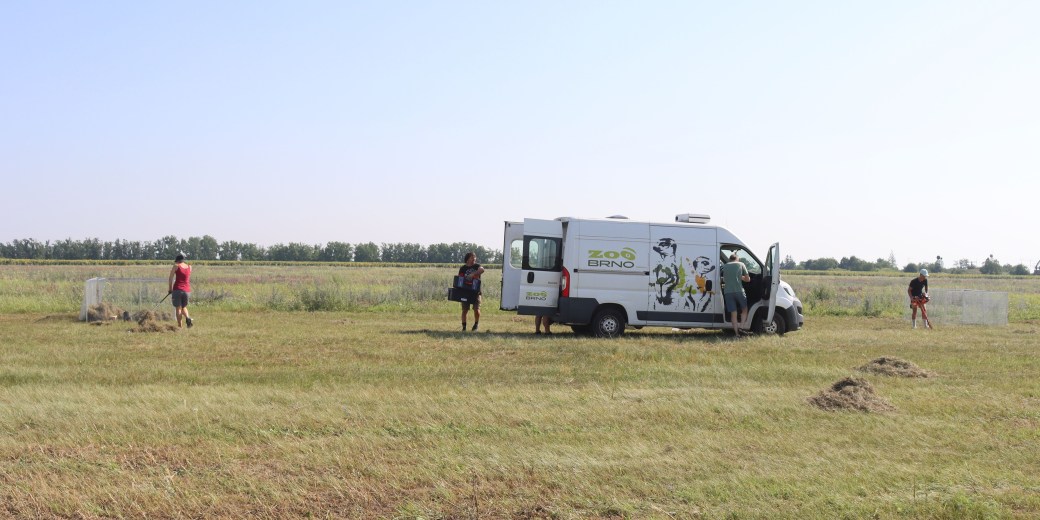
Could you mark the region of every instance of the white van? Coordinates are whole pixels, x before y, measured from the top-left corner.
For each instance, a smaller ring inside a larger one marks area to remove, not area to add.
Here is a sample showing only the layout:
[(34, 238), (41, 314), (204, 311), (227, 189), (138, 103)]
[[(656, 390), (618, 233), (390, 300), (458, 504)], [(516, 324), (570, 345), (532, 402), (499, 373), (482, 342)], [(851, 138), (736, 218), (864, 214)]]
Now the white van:
[(638, 328), (645, 326), (722, 329), (731, 328), (722, 297), (721, 267), (733, 253), (747, 266), (752, 281), (743, 284), (749, 303), (748, 319), (740, 326), (758, 333), (781, 334), (803, 327), (802, 305), (790, 285), (780, 280), (779, 245), (773, 243), (763, 263), (728, 229), (708, 224), (708, 215), (682, 214), (672, 223), (635, 222), (623, 217), (588, 219), (563, 217), (552, 220), (526, 219), (522, 222), (505, 222), (501, 309), (524, 315), (551, 315), (554, 322), (570, 325), (575, 332), (603, 337), (619, 337), (627, 326)]

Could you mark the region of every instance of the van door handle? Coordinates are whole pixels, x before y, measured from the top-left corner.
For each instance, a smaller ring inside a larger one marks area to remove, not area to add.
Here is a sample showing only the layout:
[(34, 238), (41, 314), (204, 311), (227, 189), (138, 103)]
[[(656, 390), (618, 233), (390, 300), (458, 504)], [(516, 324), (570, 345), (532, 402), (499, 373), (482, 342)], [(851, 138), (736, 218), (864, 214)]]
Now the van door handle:
[(534, 272), (529, 272), (527, 276), (527, 283), (533, 283), (534, 281)]

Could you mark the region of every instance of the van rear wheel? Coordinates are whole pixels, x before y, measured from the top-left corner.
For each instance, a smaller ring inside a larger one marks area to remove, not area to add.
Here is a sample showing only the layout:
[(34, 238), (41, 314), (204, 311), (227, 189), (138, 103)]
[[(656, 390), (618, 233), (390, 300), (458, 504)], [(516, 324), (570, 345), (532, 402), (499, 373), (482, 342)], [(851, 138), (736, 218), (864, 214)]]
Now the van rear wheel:
[(596, 313), (591, 324), (593, 334), (597, 337), (604, 338), (614, 338), (619, 337), (624, 333), (625, 325), (625, 319), (623, 315), (619, 310), (612, 308), (605, 308)]

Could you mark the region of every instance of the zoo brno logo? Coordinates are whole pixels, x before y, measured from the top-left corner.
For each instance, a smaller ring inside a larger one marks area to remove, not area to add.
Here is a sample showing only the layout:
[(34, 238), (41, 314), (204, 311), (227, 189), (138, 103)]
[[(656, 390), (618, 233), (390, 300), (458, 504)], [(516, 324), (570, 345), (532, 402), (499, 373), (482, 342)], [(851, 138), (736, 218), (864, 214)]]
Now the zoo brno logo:
[(619, 250), (588, 250), (588, 257), (587, 266), (592, 267), (634, 268), (635, 266), (636, 253), (634, 249), (629, 246)]
[(542, 301), (546, 301), (548, 297), (548, 291), (538, 291), (536, 292), (526, 292), (525, 299), (529, 301), (532, 300)]

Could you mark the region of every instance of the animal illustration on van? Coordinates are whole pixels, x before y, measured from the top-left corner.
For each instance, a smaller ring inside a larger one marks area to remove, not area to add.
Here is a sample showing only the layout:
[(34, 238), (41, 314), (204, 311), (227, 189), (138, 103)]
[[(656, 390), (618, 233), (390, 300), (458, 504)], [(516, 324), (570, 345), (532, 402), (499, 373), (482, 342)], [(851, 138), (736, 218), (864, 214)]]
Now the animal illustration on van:
[(656, 298), (655, 309), (658, 303), (663, 306), (670, 306), (674, 304), (673, 293), (679, 285), (680, 269), (680, 263), (676, 255), (677, 245), (672, 238), (662, 238), (652, 248), (660, 257), (658, 262), (653, 271), (655, 277), (650, 285), (656, 289)]
[(685, 298), (685, 308), (692, 308), (696, 312), (707, 312), (711, 304), (714, 293), (713, 280), (708, 276), (717, 268), (707, 256), (699, 256), (691, 260), (687, 258), (683, 258), (683, 266), (685, 274), (685, 280), (693, 280), (693, 284), (687, 284), (682, 288), (681, 293)]

